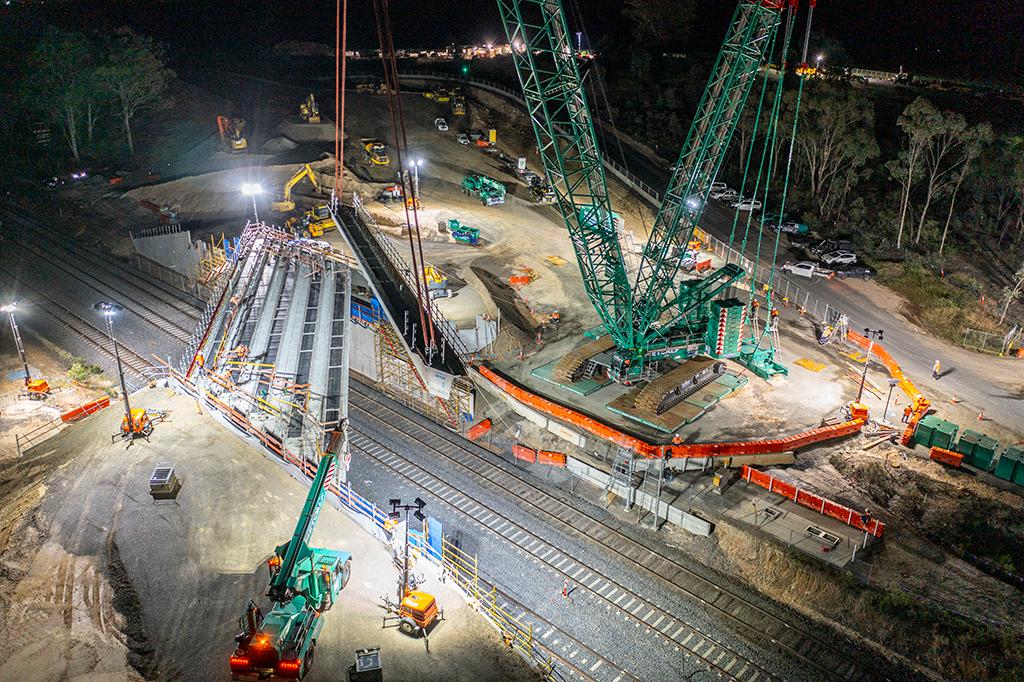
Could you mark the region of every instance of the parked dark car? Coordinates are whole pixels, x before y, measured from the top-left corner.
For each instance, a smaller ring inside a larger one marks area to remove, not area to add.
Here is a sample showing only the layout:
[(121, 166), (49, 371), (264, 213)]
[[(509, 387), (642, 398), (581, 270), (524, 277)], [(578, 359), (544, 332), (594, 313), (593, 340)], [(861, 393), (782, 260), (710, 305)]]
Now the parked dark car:
[(845, 279), (849, 277), (867, 280), (874, 278), (877, 274), (874, 269), (861, 263), (850, 264), (852, 265), (840, 266), (836, 266), (835, 271), (837, 279)]
[(809, 248), (809, 253), (814, 256), (819, 257), (828, 253), (838, 251), (854, 251), (854, 246), (849, 240), (835, 239), (828, 239), (814, 245)]

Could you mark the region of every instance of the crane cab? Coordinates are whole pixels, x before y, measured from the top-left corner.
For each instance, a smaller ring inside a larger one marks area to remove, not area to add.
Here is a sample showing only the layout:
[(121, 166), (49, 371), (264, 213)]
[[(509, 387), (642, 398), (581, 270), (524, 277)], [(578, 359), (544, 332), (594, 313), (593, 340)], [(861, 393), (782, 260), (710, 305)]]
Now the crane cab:
[[(298, 563), (295, 573), (288, 582), (288, 592), (283, 600), (276, 601), (265, 615), (254, 601), (250, 601), (245, 614), (239, 620), (240, 633), (235, 637), (236, 647), (228, 662), (233, 680), (256, 679), (302, 679), (313, 663), (317, 638), (322, 630), (326, 611), (330, 609), (347, 583), (351, 573), (351, 556), (348, 552), (304, 547), (306, 554)], [(279, 547), (268, 563), (272, 578), (280, 571), (283, 557), (287, 549), (288, 543)]]

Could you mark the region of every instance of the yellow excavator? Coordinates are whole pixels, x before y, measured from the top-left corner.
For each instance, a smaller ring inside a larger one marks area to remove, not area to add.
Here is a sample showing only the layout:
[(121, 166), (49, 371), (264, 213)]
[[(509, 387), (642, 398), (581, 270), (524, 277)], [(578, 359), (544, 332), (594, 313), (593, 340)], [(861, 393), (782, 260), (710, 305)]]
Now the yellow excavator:
[(319, 109), (313, 93), (310, 93), (305, 100), (300, 105), (300, 116), (304, 122), (311, 124), (319, 124), (321, 121)]
[(323, 237), (324, 233), (336, 230), (336, 225), (326, 204), (322, 204), (304, 212), (301, 216), (290, 217), (285, 223), (286, 229), (297, 236), (309, 239)]
[(374, 165), (386, 166), (390, 164), (390, 160), (386, 146), (383, 142), (377, 139), (362, 139), (363, 153), (363, 159)]
[(227, 117), (218, 115), (217, 120), (218, 132), (221, 144), (224, 149), (233, 153), (245, 151), (248, 147), (247, 140), (243, 133), (245, 125), (245, 120), (240, 118), (232, 117)]
[(272, 210), (280, 212), (287, 212), (295, 210), (296, 205), (292, 198), (292, 188), (305, 178), (309, 180), (314, 189), (317, 193), (321, 193), (323, 189), (320, 183), (318, 175), (309, 164), (304, 164), (285, 184), (284, 187), (283, 200), (272, 202), (271, 206)]

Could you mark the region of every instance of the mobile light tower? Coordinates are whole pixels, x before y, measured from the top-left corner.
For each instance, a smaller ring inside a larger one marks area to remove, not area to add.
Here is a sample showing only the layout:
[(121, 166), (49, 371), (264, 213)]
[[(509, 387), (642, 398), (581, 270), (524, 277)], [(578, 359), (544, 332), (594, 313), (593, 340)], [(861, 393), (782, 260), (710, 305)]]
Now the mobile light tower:
[(108, 334), (113, 347), (117, 369), (124, 405), (124, 417), (122, 421), (120, 436), (124, 439), (131, 440), (138, 436), (148, 437), (152, 431), (153, 426), (145, 409), (132, 409), (131, 407), (118, 345), (113, 328), (113, 317), (124, 309), (122, 305), (108, 301), (101, 301), (94, 304), (93, 308), (102, 314), (106, 320)]
[(409, 512), (413, 511), (414, 518), (421, 522), (426, 519), (422, 512), (426, 504), (421, 498), (416, 497), (413, 504), (403, 504), (400, 498), (392, 498), (388, 501), (392, 509), (388, 517), (395, 521), (401, 518), (404, 511), (405, 531), (401, 578), (398, 588), (399, 601), (397, 608), (388, 606), (396, 615), (385, 618), (385, 624), (391, 619), (396, 620), (399, 629), (402, 633), (410, 636), (418, 633), (425, 637), (428, 629), (439, 617), (443, 619), (443, 611), (439, 610), (433, 595), (417, 590), (411, 589), (409, 577)]
[(242, 193), (252, 198), (254, 213), (254, 218), (257, 223), (259, 220), (256, 196), (263, 193), (263, 190), (260, 184), (247, 182), (242, 185)]
[(23, 365), (24, 377), (24, 387), (22, 395), (33, 400), (42, 400), (49, 396), (49, 383), (44, 379), (31, 379), (29, 367), (27, 361), (23, 343), (16, 321), (15, 314), (17, 307), (16, 302), (0, 306), (0, 311), (8, 314), (10, 324), (20, 361)]
[(412, 186), (412, 194), (413, 206), (418, 208), (420, 203), (419, 181), (418, 174), (418, 169), (424, 164), (423, 159), (418, 158), (409, 160), (409, 165), (412, 170), (413, 177)]

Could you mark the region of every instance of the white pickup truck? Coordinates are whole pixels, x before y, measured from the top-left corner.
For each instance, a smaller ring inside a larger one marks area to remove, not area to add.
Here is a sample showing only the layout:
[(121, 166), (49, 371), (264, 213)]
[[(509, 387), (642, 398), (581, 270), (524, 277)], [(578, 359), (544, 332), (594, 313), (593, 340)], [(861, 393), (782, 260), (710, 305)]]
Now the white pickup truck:
[(827, 278), (833, 275), (833, 271), (822, 267), (815, 263), (808, 261), (800, 261), (802, 262), (792, 263), (786, 262), (780, 267), (780, 271), (792, 275), (814, 280), (823, 278)]

